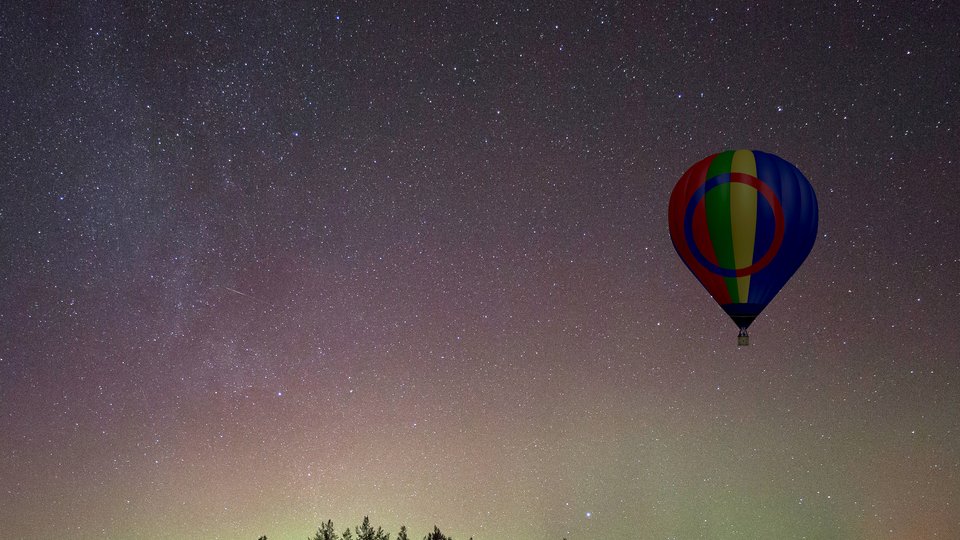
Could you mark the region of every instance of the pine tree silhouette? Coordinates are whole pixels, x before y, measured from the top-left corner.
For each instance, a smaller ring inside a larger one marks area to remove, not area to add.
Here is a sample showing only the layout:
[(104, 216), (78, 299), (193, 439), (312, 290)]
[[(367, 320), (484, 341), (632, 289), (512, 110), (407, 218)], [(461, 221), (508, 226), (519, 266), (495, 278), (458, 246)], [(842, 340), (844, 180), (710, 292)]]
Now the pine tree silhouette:
[(360, 526), (356, 528), (357, 540), (374, 540), (374, 533), (368, 516), (364, 516), (363, 520)]
[(443, 534), (435, 524), (434, 531), (425, 536), (423, 540), (455, 540), (451, 537), (448, 537)]
[(389, 533), (384, 532), (380, 526), (374, 529), (370, 522), (369, 516), (364, 516), (361, 526), (356, 528), (357, 540), (389, 540)]
[[(314, 535), (307, 538), (307, 540), (390, 540), (390, 533), (386, 532), (379, 526), (375, 528), (371, 523), (369, 516), (364, 516), (361, 524), (353, 529), (348, 527), (338, 536), (331, 519), (321, 523)], [(422, 540), (454, 540), (454, 538), (446, 536), (435, 524), (433, 531), (424, 536)], [(395, 540), (411, 540), (408, 529), (405, 525), (401, 525)], [(257, 540), (268, 540), (266, 535), (262, 535)], [(474, 540), (472, 535), (469, 540)]]
[(313, 537), (307, 540), (339, 540), (339, 539), (333, 525), (332, 520), (328, 520), (326, 523), (322, 523), (317, 532)]

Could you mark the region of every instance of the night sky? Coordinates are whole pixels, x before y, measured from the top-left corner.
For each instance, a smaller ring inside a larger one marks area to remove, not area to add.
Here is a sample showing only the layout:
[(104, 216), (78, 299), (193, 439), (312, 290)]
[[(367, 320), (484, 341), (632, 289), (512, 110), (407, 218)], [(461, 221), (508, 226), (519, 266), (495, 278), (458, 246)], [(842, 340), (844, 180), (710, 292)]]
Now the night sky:
[[(87, 3), (7, 2), (0, 13), (0, 537), (296, 539), (303, 539), (328, 518), (341, 530), (366, 515), (392, 533), (405, 523), (419, 539), (434, 523), (459, 540), (545, 540), (689, 538), (960, 538), (960, 54), (957, 3), (727, 3), (589, 3), (491, 2), (478, 5), (405, 2), (309, 6), (305, 3)], [(671, 245), (667, 222), (669, 192), (688, 166), (712, 153), (750, 147), (781, 155), (805, 173), (820, 198), (819, 237), (807, 261), (751, 328), (751, 347), (736, 348), (736, 327), (685, 268)]]

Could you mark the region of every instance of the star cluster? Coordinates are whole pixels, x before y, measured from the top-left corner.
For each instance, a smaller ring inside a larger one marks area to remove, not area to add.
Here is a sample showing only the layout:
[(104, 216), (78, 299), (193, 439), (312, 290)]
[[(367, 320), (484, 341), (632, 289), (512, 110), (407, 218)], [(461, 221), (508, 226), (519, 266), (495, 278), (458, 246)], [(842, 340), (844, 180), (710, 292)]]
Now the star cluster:
[[(37, 538), (66, 533), (82, 538), (302, 538), (328, 518), (342, 528), (367, 515), (393, 532), (404, 522), (417, 535), (436, 524), (458, 539), (713, 538), (957, 538), (960, 500), (960, 221), (959, 212), (960, 33), (953, 3), (878, 3), (572, 3), (561, 9), (514, 1), (479, 3), (386, 3), (174, 2), (3, 5), (0, 14), (0, 247), (0, 521), (4, 538)], [(681, 264), (668, 237), (666, 211), (670, 190), (688, 165), (728, 147), (773, 151), (801, 168), (817, 192), (821, 211), (819, 237), (809, 259), (751, 328), (752, 346), (735, 348), (736, 328)]]

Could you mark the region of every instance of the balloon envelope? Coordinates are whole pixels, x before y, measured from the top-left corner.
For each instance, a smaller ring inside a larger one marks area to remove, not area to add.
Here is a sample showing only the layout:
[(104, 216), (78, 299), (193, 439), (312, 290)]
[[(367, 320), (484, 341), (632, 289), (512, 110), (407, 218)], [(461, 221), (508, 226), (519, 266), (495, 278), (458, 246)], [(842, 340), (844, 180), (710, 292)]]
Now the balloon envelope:
[(731, 150), (712, 155), (696, 163), (683, 175), (674, 188), (669, 202), (669, 228), (674, 247), (685, 264), (741, 330), (741, 336), (746, 336), (746, 329), (783, 287), (809, 254), (815, 241), (818, 223), (818, 206), (813, 187), (796, 167), (775, 155), (755, 150)]

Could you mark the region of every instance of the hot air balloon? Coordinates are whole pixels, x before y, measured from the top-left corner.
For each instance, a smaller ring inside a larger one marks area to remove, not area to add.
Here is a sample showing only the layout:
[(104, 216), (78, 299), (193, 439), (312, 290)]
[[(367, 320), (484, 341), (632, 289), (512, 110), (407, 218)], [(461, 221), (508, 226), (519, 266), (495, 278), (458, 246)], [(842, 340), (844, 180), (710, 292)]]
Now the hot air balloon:
[(681, 259), (709, 293), (739, 327), (738, 346), (749, 344), (748, 327), (773, 299), (803, 262), (813, 247), (818, 228), (818, 205), (812, 185), (796, 167), (776, 155), (754, 150), (731, 150), (709, 156), (690, 167), (674, 187), (669, 204), (669, 229), (674, 246)]

